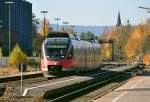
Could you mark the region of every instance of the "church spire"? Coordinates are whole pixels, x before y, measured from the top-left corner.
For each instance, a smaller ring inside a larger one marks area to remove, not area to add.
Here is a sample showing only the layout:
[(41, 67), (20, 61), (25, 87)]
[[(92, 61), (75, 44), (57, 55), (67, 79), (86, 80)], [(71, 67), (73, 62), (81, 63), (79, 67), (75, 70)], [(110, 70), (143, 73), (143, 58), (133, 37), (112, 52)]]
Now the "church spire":
[(116, 27), (121, 26), (121, 19), (120, 12), (118, 12), (118, 17)]

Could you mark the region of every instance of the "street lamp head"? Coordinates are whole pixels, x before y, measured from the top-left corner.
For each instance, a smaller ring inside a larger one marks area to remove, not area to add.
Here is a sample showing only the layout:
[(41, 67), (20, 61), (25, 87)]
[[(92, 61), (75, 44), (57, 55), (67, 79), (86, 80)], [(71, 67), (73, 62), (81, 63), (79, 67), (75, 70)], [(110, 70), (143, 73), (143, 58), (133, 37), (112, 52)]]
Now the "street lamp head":
[(71, 25), (72, 28), (75, 28), (75, 25)]
[(145, 12), (150, 13), (150, 11), (147, 11)]
[(67, 24), (66, 25), (70, 23), (68, 22), (63, 22), (63, 24)]
[(4, 2), (7, 4), (13, 4), (15, 2)]
[(41, 11), (41, 13), (48, 13), (48, 11)]
[(59, 18), (53, 18), (58, 21), (58, 20), (62, 20)]
[(145, 9), (150, 10), (150, 8), (146, 7), (139, 6), (138, 8), (143, 9)]

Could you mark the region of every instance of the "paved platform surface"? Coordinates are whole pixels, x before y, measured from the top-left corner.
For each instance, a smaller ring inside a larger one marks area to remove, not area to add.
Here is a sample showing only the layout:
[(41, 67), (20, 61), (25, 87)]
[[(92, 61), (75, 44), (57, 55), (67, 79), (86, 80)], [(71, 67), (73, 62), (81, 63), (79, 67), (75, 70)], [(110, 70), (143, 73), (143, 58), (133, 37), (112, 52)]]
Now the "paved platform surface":
[(117, 89), (100, 98), (93, 102), (150, 102), (150, 70), (145, 70), (142, 75), (131, 78), (128, 82)]

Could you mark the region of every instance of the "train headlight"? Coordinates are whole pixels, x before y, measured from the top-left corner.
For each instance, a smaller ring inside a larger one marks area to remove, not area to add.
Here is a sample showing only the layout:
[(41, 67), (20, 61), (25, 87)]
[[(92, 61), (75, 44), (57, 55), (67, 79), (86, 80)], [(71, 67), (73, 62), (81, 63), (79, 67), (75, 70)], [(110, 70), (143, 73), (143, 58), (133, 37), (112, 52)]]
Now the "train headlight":
[(42, 68), (42, 71), (48, 71), (48, 68)]
[(68, 59), (71, 59), (72, 58), (72, 54), (69, 54), (68, 57)]

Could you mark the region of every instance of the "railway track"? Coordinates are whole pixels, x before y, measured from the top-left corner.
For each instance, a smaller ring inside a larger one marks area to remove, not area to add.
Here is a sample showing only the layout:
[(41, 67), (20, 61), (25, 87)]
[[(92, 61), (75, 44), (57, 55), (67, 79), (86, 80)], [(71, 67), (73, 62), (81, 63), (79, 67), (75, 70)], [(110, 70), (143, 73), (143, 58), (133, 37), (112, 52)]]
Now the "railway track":
[(107, 84), (103, 86), (103, 85), (98, 86), (100, 87), (100, 88), (88, 93), (88, 94), (82, 96), (71, 101), (72, 102), (93, 102), (93, 101), (98, 99), (99, 98), (112, 91), (124, 84), (126, 83), (131, 76), (130, 74), (130, 76), (126, 76), (122, 75), (123, 76), (119, 76), (115, 78), (114, 78), (104, 81), (101, 83), (99, 84)]
[[(64, 87), (53, 90), (51, 90), (50, 91), (47, 89), (47, 91), (44, 93), (44, 96), (43, 96), (45, 99), (48, 100), (48, 102), (55, 102), (56, 101), (56, 102), (59, 101), (62, 102), (63, 99), (66, 102), (69, 100), (69, 101), (74, 100), (75, 98), (80, 97), (78, 95), (83, 95), (96, 89), (95, 88), (97, 89), (102, 86), (101, 85), (104, 85), (105, 87), (106, 83), (108, 83), (108, 80), (110, 82), (111, 80), (108, 79), (112, 78), (112, 77), (119, 77), (118, 75), (121, 75), (120, 77), (125, 74), (125, 73), (129, 71), (124, 71), (123, 72), (121, 71), (121, 72), (112, 72), (113, 74), (109, 74), (109, 75), (107, 75), (108, 73), (106, 74), (106, 72), (102, 72), (100, 74), (88, 75), (89, 73), (87, 73), (83, 75), (83, 74), (80, 74), (80, 76), (86, 76), (89, 77), (90, 80), (84, 82), (81, 81), (81, 82), (78, 82), (76, 84), (73, 84), (74, 85), (68, 86), (67, 85)], [(30, 85), (33, 87), (33, 85), (30, 84), (35, 84), (35, 85), (41, 84), (41, 83), (47, 83), (48, 84), (48, 82), (52, 82), (55, 81), (55, 79), (54, 80), (48, 80), (44, 78), (42, 79), (42, 78), (40, 79), (40, 76), (39, 79), (38, 78), (33, 79), (31, 78), (31, 79), (26, 79), (24, 85), (26, 87), (26, 89), (32, 89), (30, 87), (28, 87)], [(19, 85), (18, 84), (20, 84), (20, 81), (12, 81), (12, 82), (7, 82), (7, 84), (14, 87), (19, 87)], [(61, 78), (60, 79), (64, 79), (65, 80), (65, 78), (67, 79), (68, 78), (70, 77), (71, 78), (72, 77), (73, 78), (72, 76)], [(68, 79), (69, 80), (71, 81), (71, 80), (78, 79), (80, 78)], [(67, 82), (70, 82), (66, 80), (66, 84), (69, 84)], [(56, 81), (56, 83), (60, 83), (59, 86), (61, 83)], [(83, 78), (81, 77), (81, 79), (84, 79), (84, 77)], [(128, 73), (128, 75), (132, 75)], [(100, 75), (99, 77), (96, 76)], [(25, 97), (22, 97), (22, 98), (25, 98)], [(134, 71), (133, 69), (132, 71)], [(102, 83), (103, 81), (104, 83)], [(39, 89), (40, 91), (41, 89)], [(58, 90), (60, 90), (59, 92)], [(62, 94), (61, 92), (63, 92)], [(29, 97), (28, 95), (27, 97)], [(82, 100), (81, 102), (83, 102)], [(62, 81), (65, 82), (65, 81)], [(53, 84), (53, 83), (50, 83)], [(65, 84), (65, 83), (62, 83)], [(41, 101), (38, 101), (41, 102)], [(43, 86), (41, 85), (41, 86)], [(40, 88), (40, 87), (38, 86)], [(33, 90), (33, 91), (35, 91)], [(29, 91), (29, 92), (31, 92)], [(66, 93), (66, 92), (68, 92)], [(80, 93), (78, 94), (78, 93)], [(51, 96), (49, 97), (49, 96)], [(27, 102), (29, 102), (27, 101)], [(111, 72), (111, 71), (110, 72)], [(101, 74), (101, 75), (100, 74)], [(59, 78), (58, 79), (59, 79)], [(93, 80), (94, 79), (94, 80)], [(49, 84), (50, 85), (50, 84)], [(50, 86), (49, 86), (50, 87)], [(28, 88), (27, 88), (28, 87)], [(93, 87), (94, 87), (94, 88)], [(32, 91), (32, 90), (31, 90)], [(65, 93), (64, 93), (65, 92)], [(52, 94), (53, 93), (53, 94)], [(9, 101), (8, 101), (9, 102)], [(78, 102), (78, 101), (77, 101)]]
[[(111, 77), (113, 76), (110, 76), (101, 80), (98, 80), (92, 81), (83, 85), (79, 85), (81, 86), (77, 87), (78, 86), (74, 87), (70, 92), (68, 89), (68, 93), (62, 92), (62, 95), (59, 91), (59, 93), (57, 93), (57, 98), (55, 93), (55, 95), (50, 94), (50, 95), (46, 97), (48, 98), (47, 101), (50, 102), (62, 102), (63, 99), (63, 102), (71, 102), (69, 101), (78, 102), (86, 102), (85, 99), (85, 97), (88, 98), (90, 97), (85, 96), (84, 98), (82, 97), (81, 96), (86, 94), (97, 89), (103, 87), (101, 86), (105, 86), (105, 85), (114, 81), (119, 81), (125, 79), (127, 79), (131, 77), (131, 74), (127, 73), (118, 73), (120, 74), (116, 74), (112, 79)], [(80, 99), (78, 99), (78, 101), (73, 100), (79, 97), (80, 97), (84, 99), (85, 100)], [(105, 89), (103, 92), (103, 95), (105, 91), (107, 94), (107, 92)], [(80, 100), (82, 101), (79, 101)]]
[[(16, 75), (12, 76), (9, 76), (5, 77), (7, 76), (3, 77), (0, 77), (0, 83), (11, 82), (12, 81), (16, 81), (20, 80), (20, 75)], [(43, 73), (41, 72), (37, 72), (32, 74), (30, 72), (29, 74), (27, 73), (23, 74), (23, 78), (26, 79), (30, 79), (34, 78), (43, 77)], [(116, 70), (118, 66), (127, 66), (127, 64), (122, 63), (124, 64), (120, 63), (122, 64), (114, 63), (102, 63), (103, 67), (105, 67), (109, 68), (107, 67), (112, 68), (116, 68)]]
[[(9, 76), (5, 77), (7, 76), (3, 77), (0, 77), (0, 83), (9, 82), (13, 81), (17, 81), (20, 80), (20, 75), (16, 75), (12, 76)], [(23, 78), (26, 79), (34, 78), (41, 77), (43, 76), (42, 72), (37, 72), (35, 73), (27, 73), (23, 74)]]
[[(39, 77), (34, 77), (34, 74), (32, 79), (32, 77), (30, 78), (25, 78), (23, 81), (23, 87), (27, 87), (27, 86), (36, 84), (37, 85), (43, 83), (47, 83), (48, 81), (52, 81), (56, 79), (65, 79), (66, 78), (67, 80), (67, 77), (73, 77), (71, 76), (65, 75), (61, 77), (57, 77), (48, 79), (43, 77), (42, 75), (42, 77), (38, 76)], [(1, 93), (5, 93), (3, 92), (5, 88), (6, 90), (7, 86), (9, 88), (13, 88), (20, 87), (20, 83), (21, 83), (20, 79), (15, 79), (14, 81), (14, 77), (6, 77), (11, 79), (8, 79), (11, 81), (6, 80), (8, 81), (4, 80), (6, 81), (2, 81), (2, 83), (0, 83), (0, 95), (1, 97)], [(83, 74), (77, 74), (80, 76), (85, 76), (83, 75), (87, 76), (86, 75), (94, 73), (95, 72), (90, 73), (92, 72), (89, 73), (89, 72), (85, 74), (81, 73)], [(26, 77), (25, 75), (24, 77)], [(4, 79), (6, 79), (5, 77)]]
[[(4, 93), (7, 87), (15, 87), (19, 85), (20, 85), (20, 79), (21, 79), (20, 75), (13, 75), (15, 76), (0, 77), (0, 95), (1, 97)], [(31, 82), (35, 82), (39, 81), (44, 80), (43, 76), (41, 72), (36, 72), (34, 73), (27, 73), (23, 74), (24, 82), (26, 83), (30, 83), (31, 85)]]
[[(100, 97), (115, 89), (126, 82), (126, 81), (134, 75), (136, 75), (131, 73), (137, 73), (138, 71), (139, 70), (135, 69), (128, 72), (128, 71), (126, 72), (115, 74), (112, 76), (107, 77), (103, 79), (94, 80), (85, 84), (86, 85), (82, 85), (82, 84), (78, 87), (79, 86), (74, 87), (71, 91), (68, 89), (68, 93), (66, 93), (65, 89), (64, 91), (58, 93), (53, 95), (54, 94), (49, 94), (51, 95), (46, 97), (48, 98), (47, 101), (50, 102), (62, 102), (63, 99), (63, 102), (85, 102), (89, 101), (92, 102), (92, 100), (93, 100)], [(93, 92), (91, 91), (95, 91), (96, 89), (97, 91), (101, 93), (99, 93), (95, 95), (90, 95), (87, 93)], [(91, 101), (90, 99), (91, 99), (92, 99)], [(103, 88), (104, 87), (106, 88)], [(99, 91), (98, 90), (99, 88)]]

